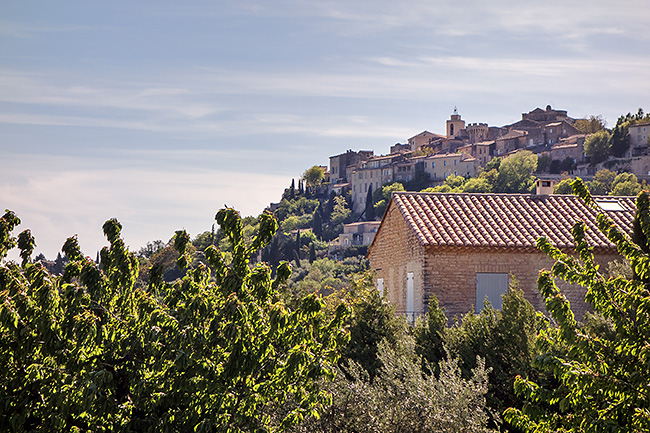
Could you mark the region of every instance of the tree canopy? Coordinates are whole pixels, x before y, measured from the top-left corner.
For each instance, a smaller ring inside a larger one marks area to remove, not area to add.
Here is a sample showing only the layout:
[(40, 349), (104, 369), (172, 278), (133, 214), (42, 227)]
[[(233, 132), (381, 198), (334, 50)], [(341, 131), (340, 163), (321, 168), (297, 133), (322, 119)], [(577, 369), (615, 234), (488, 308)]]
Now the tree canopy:
[(316, 186), (322, 182), (324, 178), (324, 169), (319, 166), (315, 165), (305, 171), (303, 175), (303, 178), (307, 185), (308, 186), (312, 187)]
[(590, 163), (595, 164), (603, 161), (608, 158), (611, 147), (610, 133), (605, 130), (601, 130), (588, 136), (585, 141), (584, 146), (585, 153), (590, 159)]
[[(270, 214), (261, 215), (259, 232), (249, 244), (244, 241), (241, 218), (235, 210), (221, 209), (215, 218), (232, 245), (232, 262), (226, 265), (223, 254), (212, 245), (205, 250), (205, 258), (214, 273), (203, 262), (190, 268), (189, 237), (184, 231), (177, 231), (173, 241), (178, 254), (178, 265), (188, 273), (174, 284), (164, 283), (159, 266), (152, 267), (148, 288), (134, 288), (139, 263), (120, 237), (121, 225), (115, 220), (106, 221), (103, 228), (111, 246), (102, 249), (100, 266), (81, 253), (76, 238), (69, 238), (62, 249), (70, 260), (62, 277), (51, 277), (40, 264), (30, 262), (35, 242), (28, 229), (14, 239), (10, 234), (21, 221), (9, 210), (0, 220), (0, 364), (0, 424), (15, 431), (222, 431), (226, 432), (284, 430), (330, 400), (318, 384), (319, 377), (332, 377), (339, 346), (347, 340), (340, 324), (348, 312), (342, 303), (330, 320), (325, 316), (323, 300), (313, 294), (304, 298), (294, 310), (286, 306), (276, 291), (292, 272), (286, 263), (279, 265), (275, 281), (267, 264), (249, 266), (250, 255), (269, 242), (278, 224)], [(6, 253), (18, 243), (22, 265), (6, 260)], [(296, 403), (288, 409), (283, 405), (289, 400)]]

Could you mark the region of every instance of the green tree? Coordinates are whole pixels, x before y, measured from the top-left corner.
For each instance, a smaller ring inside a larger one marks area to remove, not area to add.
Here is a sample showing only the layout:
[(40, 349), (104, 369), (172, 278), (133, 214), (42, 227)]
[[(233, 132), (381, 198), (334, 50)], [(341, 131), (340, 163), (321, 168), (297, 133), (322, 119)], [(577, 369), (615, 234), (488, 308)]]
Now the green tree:
[(585, 155), (590, 158), (590, 164), (596, 164), (605, 160), (606, 160), (609, 155), (611, 147), (610, 136), (609, 132), (605, 130), (601, 130), (588, 136), (585, 141), (584, 146)]
[(573, 182), (573, 178), (566, 178), (561, 180), (561, 181), (554, 185), (554, 189), (553, 193), (556, 194), (572, 194), (572, 188), (571, 186)]
[(612, 190), (609, 195), (618, 196), (636, 196), (644, 188), (638, 181), (637, 177), (632, 173), (621, 173), (617, 175), (612, 183)]
[(615, 172), (605, 169), (603, 169), (596, 172), (591, 182), (588, 182), (588, 187), (591, 194), (596, 195), (605, 195), (609, 193), (612, 188), (612, 184), (616, 176)]
[(500, 162), (496, 184), (495, 192), (516, 193), (529, 193), (534, 186), (536, 178), (533, 175), (537, 167), (537, 156), (529, 151), (520, 151), (507, 157)]
[[(233, 261), (227, 266), (222, 255), (213, 245), (205, 250), (206, 259), (215, 270), (212, 283), (210, 268), (200, 263), (174, 284), (163, 283), (159, 266), (152, 269), (148, 290), (134, 288), (139, 263), (120, 237), (121, 225), (115, 220), (106, 221), (103, 228), (111, 246), (101, 250), (101, 268), (81, 253), (76, 238), (69, 238), (62, 249), (70, 260), (61, 278), (50, 277), (41, 265), (29, 261), (35, 243), (28, 230), (18, 236), (22, 266), (6, 260), (6, 253), (17, 241), (9, 235), (21, 221), (9, 211), (0, 220), (0, 364), (0, 425), (13, 431), (221, 431), (226, 432), (284, 430), (329, 401), (317, 380), (321, 377), (332, 377), (339, 347), (347, 338), (341, 327), (347, 309), (341, 304), (331, 320), (326, 319), (323, 301), (314, 295), (304, 298), (293, 311), (278, 298), (277, 288), (291, 275), (287, 264), (280, 264), (274, 281), (267, 265), (248, 266), (251, 254), (268, 243), (278, 225), (269, 213), (261, 216), (259, 233), (250, 244), (244, 242), (241, 217), (232, 209), (219, 210), (216, 220), (232, 245)], [(174, 238), (179, 267), (186, 270), (192, 258), (188, 256), (189, 235), (179, 230)], [(279, 418), (270, 416), (288, 400), (298, 403)]]
[(486, 177), (478, 177), (476, 178), (471, 178), (466, 181), (462, 187), (462, 191), (468, 193), (487, 193), (492, 192), (493, 186)]
[(538, 161), (537, 170), (538, 173), (544, 173), (548, 172), (549, 169), (552, 161), (552, 158), (548, 155), (544, 154), (540, 154), (538, 157)]
[(595, 116), (591, 115), (586, 118), (582, 119), (577, 119), (574, 126), (580, 133), (585, 134), (592, 134), (600, 131), (606, 129), (606, 122), (604, 118), (600, 115)]
[(404, 185), (399, 182), (394, 182), (389, 184), (383, 185), (381, 189), (376, 190), (373, 196), (375, 203), (375, 215), (383, 215), (384, 212), (391, 198), (393, 192), (405, 191)]
[[(622, 276), (607, 278), (599, 272), (590, 247), (585, 240), (585, 225), (581, 222), (574, 224), (573, 233), (576, 246), (576, 257), (560, 251), (543, 238), (538, 240), (538, 247), (556, 261), (551, 270), (542, 271), (538, 280), (539, 289), (546, 302), (546, 307), (559, 326), (541, 331), (537, 343), (542, 353), (536, 357), (536, 365), (554, 376), (557, 382), (551, 387), (520, 376), (515, 383), (516, 392), (526, 401), (523, 409), (508, 409), (505, 414), (507, 420), (525, 432), (650, 432), (650, 398), (648, 385), (650, 381), (650, 290), (650, 256), (624, 233), (601, 211), (579, 179), (573, 183), (574, 190), (598, 215), (599, 228), (629, 262), (635, 274), (631, 279)], [(603, 332), (602, 327), (582, 326), (576, 321), (568, 301), (555, 285), (555, 277), (587, 287), (585, 299), (591, 304), (595, 313), (611, 324), (611, 330)], [(642, 240), (647, 251), (650, 235), (650, 197), (643, 191), (636, 200), (637, 213), (635, 219), (643, 234)]]
[(323, 181), (324, 177), (324, 170), (322, 167), (315, 165), (305, 171), (303, 175), (303, 178), (306, 183), (308, 187), (314, 187), (318, 185)]

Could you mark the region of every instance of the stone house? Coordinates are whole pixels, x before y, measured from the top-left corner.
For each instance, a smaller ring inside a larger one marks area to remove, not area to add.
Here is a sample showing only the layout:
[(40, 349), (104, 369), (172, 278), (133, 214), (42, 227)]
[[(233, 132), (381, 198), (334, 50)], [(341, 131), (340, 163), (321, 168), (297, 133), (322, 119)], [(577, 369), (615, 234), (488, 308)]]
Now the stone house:
[(430, 132), (426, 130), (412, 137), (407, 140), (409, 146), (409, 150), (414, 151), (419, 149), (423, 146), (426, 146), (430, 144), (434, 141), (445, 137), (441, 135)]
[(650, 123), (644, 123), (646, 122), (630, 125), (628, 130), (629, 134), (630, 144), (629, 148), (630, 150), (631, 156), (642, 156), (648, 154), (648, 148), (650, 133)]
[[(393, 194), (374, 240), (368, 251), (371, 268), (376, 274), (376, 285), (379, 292), (395, 305), (397, 312), (405, 315), (411, 320), (427, 311), (430, 297), (435, 295), (450, 317), (462, 315), (473, 309), (480, 311), (486, 298), (496, 309), (501, 307), (501, 296), (515, 277), (526, 297), (536, 309), (544, 311), (544, 305), (536, 286), (539, 269), (552, 267), (553, 261), (535, 247), (538, 238), (544, 236), (555, 246), (567, 252), (573, 251), (575, 247), (571, 231), (575, 221), (582, 220), (587, 224), (587, 240), (594, 250), (598, 263), (603, 264), (618, 258), (616, 249), (597, 229), (596, 212), (585, 206), (579, 198), (571, 195), (484, 194), (423, 193), (401, 192)], [(604, 212), (623, 230), (630, 232), (635, 211), (634, 197), (601, 197), (596, 199)], [(585, 289), (558, 281), (560, 288), (570, 301), (577, 318), (581, 318), (589, 308), (584, 301)]]
[(579, 134), (577, 135), (573, 135), (567, 138), (560, 139), (558, 143), (552, 146), (550, 150), (547, 153), (552, 160), (563, 160), (567, 157), (573, 159), (574, 162), (579, 164), (585, 162), (584, 145), (586, 134)]

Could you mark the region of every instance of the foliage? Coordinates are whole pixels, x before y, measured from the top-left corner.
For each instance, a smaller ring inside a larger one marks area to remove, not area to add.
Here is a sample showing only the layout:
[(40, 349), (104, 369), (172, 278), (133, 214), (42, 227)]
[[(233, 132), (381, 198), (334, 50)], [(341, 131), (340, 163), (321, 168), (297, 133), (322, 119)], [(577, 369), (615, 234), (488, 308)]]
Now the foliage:
[(353, 362), (349, 363), (344, 374), (337, 374), (334, 382), (325, 384), (332, 393), (333, 402), (318, 419), (312, 417), (293, 431), (300, 432), (379, 432), (386, 433), (409, 432), (418, 433), (439, 432), (443, 433), (462, 432), (470, 433), (487, 432), (487, 417), (484, 407), (488, 373), (479, 359), (477, 367), (469, 379), (463, 378), (455, 360), (441, 361), (439, 378), (422, 374), (411, 337), (405, 337), (397, 348), (383, 341), (379, 342), (378, 357), (382, 366), (372, 381), (362, 366)]
[[(62, 278), (54, 278), (29, 259), (35, 242), (27, 230), (18, 237), (22, 266), (5, 260), (6, 253), (17, 241), (9, 235), (20, 220), (8, 211), (0, 220), (0, 361), (4, 367), (0, 372), (0, 424), (15, 431), (253, 431), (284, 430), (329, 401), (325, 392), (319, 388), (318, 378), (333, 376), (338, 346), (346, 341), (341, 326), (347, 311), (342, 303), (331, 320), (326, 320), (323, 301), (315, 296), (305, 297), (294, 311), (278, 299), (277, 288), (289, 277), (290, 267), (281, 264), (273, 281), (267, 265), (248, 266), (251, 254), (269, 241), (278, 224), (268, 213), (261, 216), (259, 233), (250, 244), (244, 242), (241, 219), (233, 209), (225, 209), (218, 212), (216, 220), (232, 244), (233, 257), (231, 265), (225, 265), (222, 253), (212, 246), (204, 252), (211, 267), (216, 269), (211, 283), (209, 268), (201, 264), (173, 285), (162, 282), (160, 267), (152, 267), (149, 290), (134, 288), (139, 263), (120, 237), (121, 225), (115, 220), (107, 221), (103, 229), (111, 245), (101, 251), (101, 267), (82, 255), (75, 237), (67, 240), (63, 249), (70, 261)], [(179, 230), (174, 238), (180, 269), (188, 266), (189, 235)], [(289, 400), (297, 403), (279, 419), (271, 418), (271, 409)]]
[(463, 186), (463, 192), (468, 193), (487, 193), (492, 192), (493, 186), (486, 177), (480, 176), (475, 178), (471, 178), (466, 181)]
[(612, 183), (612, 190), (609, 195), (618, 196), (636, 196), (643, 189), (643, 185), (639, 183), (637, 178), (634, 174), (630, 173), (621, 173), (617, 175)]
[(610, 137), (610, 133), (604, 129), (588, 136), (585, 140), (584, 147), (585, 155), (590, 158), (590, 164), (596, 164), (605, 160), (609, 155), (611, 147)]
[(309, 187), (313, 187), (319, 185), (323, 181), (324, 177), (324, 170), (322, 167), (315, 165), (305, 171), (303, 175), (303, 179)]
[(539, 154), (538, 157), (537, 172), (540, 173), (544, 173), (549, 171), (552, 160), (552, 159), (549, 155), (545, 154)]
[(372, 276), (369, 271), (351, 280), (349, 292), (347, 298), (351, 305), (353, 316), (349, 329), (350, 333), (350, 341), (343, 349), (341, 363), (346, 366), (349, 361), (353, 361), (362, 367), (371, 377), (375, 376), (383, 364), (379, 357), (379, 344), (383, 341), (394, 347), (406, 336), (406, 323), (403, 319), (396, 316), (392, 305), (382, 298), (374, 287)]
[(512, 385), (517, 375), (536, 376), (532, 363), (535, 354), (534, 345), (538, 329), (544, 325), (544, 321), (525, 298), (516, 281), (513, 281), (509, 290), (502, 296), (503, 302), (501, 310), (496, 310), (488, 304), (479, 313), (469, 312), (459, 324), (447, 330), (446, 346), (451, 356), (459, 359), (461, 368), (467, 378), (476, 364), (476, 356), (485, 359), (485, 365), (491, 369), (487, 398), (488, 405), (498, 413), (502, 412), (506, 407), (519, 404)]
[(520, 151), (505, 158), (499, 163), (498, 174), (495, 187), (495, 192), (510, 193), (528, 193), (534, 188), (535, 178), (533, 175), (537, 167), (537, 156), (529, 151)]
[(591, 182), (588, 182), (588, 188), (591, 194), (596, 195), (604, 195), (608, 194), (611, 190), (613, 182), (617, 174), (607, 169), (603, 169), (596, 172)]
[(606, 127), (606, 120), (600, 115), (595, 116), (591, 115), (586, 118), (576, 120), (574, 126), (581, 134), (592, 134), (605, 129)]
[(367, 221), (371, 221), (375, 220), (375, 210), (373, 202), (372, 185), (371, 183), (368, 189), (365, 206), (365, 217)]
[(639, 108), (636, 114), (628, 113), (618, 118), (616, 125), (613, 129), (610, 141), (611, 143), (611, 154), (617, 157), (623, 157), (630, 145), (629, 128), (632, 125), (637, 123), (650, 121), (650, 113), (644, 114), (643, 110)]
[(375, 215), (383, 215), (384, 212), (391, 198), (393, 192), (405, 191), (404, 185), (399, 182), (395, 182), (383, 185), (381, 188), (376, 190), (373, 195), (373, 198), (375, 202)]
[[(542, 353), (536, 359), (536, 366), (557, 377), (558, 385), (550, 387), (519, 376), (515, 384), (516, 392), (527, 401), (522, 410), (510, 408), (505, 417), (522, 430), (536, 433), (556, 431), (577, 432), (638, 432), (650, 430), (650, 307), (650, 255), (621, 231), (599, 209), (580, 180), (575, 180), (574, 190), (598, 215), (599, 228), (629, 262), (634, 274), (632, 278), (619, 277), (607, 278), (601, 274), (594, 260), (591, 247), (585, 241), (585, 223), (577, 222), (573, 229), (577, 258), (558, 250), (543, 238), (538, 240), (538, 247), (556, 261), (551, 270), (542, 271), (538, 280), (539, 289), (546, 302), (546, 308), (558, 324), (558, 328), (549, 328), (539, 333), (538, 346)], [(611, 329), (605, 333), (602, 326), (582, 326), (576, 321), (568, 301), (555, 285), (554, 277), (587, 287), (585, 300), (592, 305), (595, 313), (611, 323)], [(650, 235), (650, 198), (646, 191), (638, 195), (636, 220), (642, 232), (638, 242), (648, 251)], [(556, 350), (563, 345), (568, 350)]]
[(573, 182), (573, 178), (566, 178), (561, 180), (561, 181), (554, 185), (554, 188), (553, 193), (556, 194), (572, 194), (572, 188), (571, 186)]

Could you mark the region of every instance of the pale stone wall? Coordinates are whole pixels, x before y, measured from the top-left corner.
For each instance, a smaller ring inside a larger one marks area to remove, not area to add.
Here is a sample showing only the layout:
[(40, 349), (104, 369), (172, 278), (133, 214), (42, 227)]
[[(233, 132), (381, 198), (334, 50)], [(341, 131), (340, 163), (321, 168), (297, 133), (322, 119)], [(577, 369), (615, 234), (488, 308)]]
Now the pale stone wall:
[(383, 225), (377, 233), (369, 254), (371, 269), (375, 271), (376, 277), (384, 279), (384, 294), (390, 302), (394, 304), (397, 312), (403, 312), (406, 308), (406, 281), (408, 272), (413, 272), (415, 293), (414, 302), (415, 311), (423, 312), (426, 307), (423, 303), (424, 297), (424, 249), (412, 231), (407, 225), (400, 212), (391, 200), (388, 210), (384, 217)]

